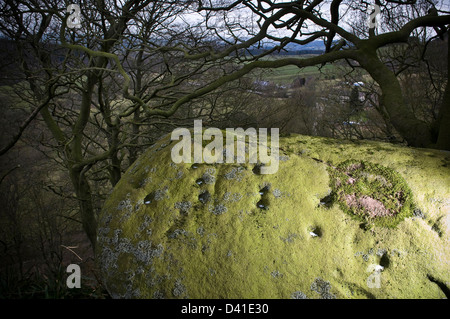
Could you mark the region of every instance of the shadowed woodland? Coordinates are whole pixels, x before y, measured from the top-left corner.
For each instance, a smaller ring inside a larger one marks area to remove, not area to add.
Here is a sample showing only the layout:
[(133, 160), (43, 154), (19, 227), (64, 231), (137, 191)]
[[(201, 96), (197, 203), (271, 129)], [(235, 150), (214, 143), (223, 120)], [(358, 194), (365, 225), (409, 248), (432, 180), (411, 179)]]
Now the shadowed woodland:
[[(67, 12), (68, 2), (57, 0), (5, 0), (0, 5), (0, 104), (2, 109), (0, 155), (0, 298), (109, 298), (98, 279), (94, 265), (98, 214), (105, 199), (124, 173), (143, 151), (177, 127), (192, 127), (194, 119), (202, 119), (205, 126), (223, 128), (232, 127), (279, 128), (282, 134), (294, 133), (354, 140), (376, 140), (416, 147), (450, 151), (450, 133), (449, 42), (450, 8), (446, 1), (429, 0), (405, 1), (384, 0), (366, 1), (324, 0), (307, 1), (233, 0), (218, 1), (182, 0), (165, 1), (135, 0), (73, 0), (80, 8), (79, 27), (71, 27), (73, 12)], [(66, 267), (71, 263), (82, 264), (82, 289), (68, 289)], [(379, 4), (381, 11), (378, 25), (371, 29), (367, 22), (370, 4)]]

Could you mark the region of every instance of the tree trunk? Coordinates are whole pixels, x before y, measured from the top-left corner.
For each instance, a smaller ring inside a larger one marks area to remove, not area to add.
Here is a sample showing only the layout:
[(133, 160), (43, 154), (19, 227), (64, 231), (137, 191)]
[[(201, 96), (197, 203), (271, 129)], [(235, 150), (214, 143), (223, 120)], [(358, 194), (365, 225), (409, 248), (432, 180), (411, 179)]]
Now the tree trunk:
[(67, 162), (71, 180), (80, 206), (80, 211), (83, 227), (94, 249), (95, 249), (96, 240), (97, 222), (94, 209), (91, 190), (85, 174), (91, 166), (81, 165), (84, 158), (83, 151), (83, 133), (89, 119), (90, 115), (92, 96), (94, 91), (94, 87), (97, 81), (97, 77), (93, 74), (89, 74), (86, 83), (81, 102), (79, 114), (72, 131), (72, 142), (69, 147), (71, 151), (68, 155)]
[(139, 123), (140, 119), (140, 110), (138, 107), (134, 113), (134, 115), (132, 127), (132, 137), (130, 143), (133, 145), (128, 148), (129, 150), (129, 166), (131, 166), (136, 160), (138, 155), (138, 151), (139, 137), (140, 126), (136, 123)]
[(109, 147), (112, 151), (110, 158), (110, 166), (109, 171), (110, 181), (113, 187), (117, 184), (121, 177), (121, 161), (118, 156), (118, 150), (117, 150), (119, 143), (119, 123), (115, 123), (110, 125), (107, 129), (109, 135), (108, 139)]
[(382, 92), (380, 102), (386, 111), (393, 126), (403, 138), (407, 141), (408, 145), (416, 147), (428, 147), (433, 143), (431, 130), (427, 123), (416, 118), (413, 112), (405, 103), (399, 81), (393, 72), (385, 65), (380, 61), (375, 52), (365, 52), (365, 54), (359, 61), (362, 67), (367, 70), (372, 77), (379, 85)]
[(82, 223), (83, 228), (87, 235), (91, 243), (93, 248), (95, 249), (96, 240), (97, 234), (97, 222), (94, 209), (93, 204), (90, 186), (87, 179), (84, 174), (86, 174), (84, 170), (79, 171), (79, 170), (70, 169), (70, 177), (76, 193), (77, 199), (79, 203)]
[[(139, 121), (140, 123), (140, 108), (137, 108), (134, 113), (133, 118), (131, 137), (130, 144), (132, 145), (128, 148), (129, 152), (129, 166), (131, 166), (136, 160), (138, 156), (138, 148), (140, 128)], [(136, 67), (137, 67), (135, 83), (135, 95), (142, 99), (142, 79), (144, 75), (143, 64), (143, 54), (145, 47), (142, 43), (136, 59)]]
[(437, 141), (436, 148), (444, 150), (450, 150), (450, 87), (447, 81), (447, 84), (443, 99), (443, 103), (439, 115), (439, 129)]
[(449, 81), (450, 75), (450, 40), (447, 35), (447, 48), (448, 46), (447, 55), (447, 81), (446, 88), (444, 94), (441, 108), (438, 115), (437, 126), (438, 124), (438, 135), (436, 144), (436, 148), (450, 151), (450, 85)]

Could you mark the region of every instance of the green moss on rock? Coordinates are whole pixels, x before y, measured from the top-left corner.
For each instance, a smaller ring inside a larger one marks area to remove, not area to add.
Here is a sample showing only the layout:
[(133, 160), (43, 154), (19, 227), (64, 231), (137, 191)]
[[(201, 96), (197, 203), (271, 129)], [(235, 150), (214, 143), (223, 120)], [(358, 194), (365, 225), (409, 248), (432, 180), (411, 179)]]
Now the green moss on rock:
[[(175, 142), (170, 142), (170, 135), (163, 138), (138, 159), (124, 175), (107, 200), (100, 215), (97, 242), (97, 262), (107, 289), (114, 298), (442, 298), (446, 287), (450, 286), (449, 210), (450, 206), (450, 182), (449, 153), (434, 150), (409, 148), (374, 142), (354, 142), (296, 135), (280, 138), (280, 165), (277, 174), (265, 175), (257, 174), (257, 164), (174, 164), (171, 160), (171, 149)], [(379, 288), (368, 285), (368, 278), (374, 274), (374, 268), (381, 279)]]

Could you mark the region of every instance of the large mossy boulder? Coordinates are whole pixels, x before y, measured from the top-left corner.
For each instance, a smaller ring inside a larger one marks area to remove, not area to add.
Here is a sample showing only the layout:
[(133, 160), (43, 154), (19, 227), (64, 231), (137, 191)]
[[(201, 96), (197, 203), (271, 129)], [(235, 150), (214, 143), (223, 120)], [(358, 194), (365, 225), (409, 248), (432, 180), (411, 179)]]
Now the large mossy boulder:
[(167, 136), (156, 143), (129, 168), (106, 201), (100, 216), (96, 250), (97, 260), (105, 285), (112, 296), (119, 298), (446, 298), (450, 284), (450, 153), (442, 151), (410, 148), (375, 142), (354, 142), (322, 138), (291, 135), (280, 139), (279, 169), (275, 174), (259, 175), (256, 164), (175, 164), (171, 159), (171, 148), (176, 143)]

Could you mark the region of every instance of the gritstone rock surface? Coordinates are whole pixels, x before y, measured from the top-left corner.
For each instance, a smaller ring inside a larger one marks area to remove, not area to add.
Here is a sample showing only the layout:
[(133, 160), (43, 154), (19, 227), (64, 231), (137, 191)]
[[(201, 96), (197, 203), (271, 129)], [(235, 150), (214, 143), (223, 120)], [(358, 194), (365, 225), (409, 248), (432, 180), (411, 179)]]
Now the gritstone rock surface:
[[(107, 289), (114, 298), (445, 298), (450, 284), (450, 247), (449, 243), (450, 211), (450, 156), (448, 152), (410, 148), (375, 142), (354, 142), (296, 135), (280, 138), (280, 165), (277, 174), (263, 175), (255, 173), (255, 164), (173, 164), (170, 149), (175, 143), (168, 135), (156, 143), (129, 168), (106, 201), (100, 216), (97, 243), (97, 262)], [(396, 218), (401, 210), (403, 215), (392, 223), (389, 218)]]

